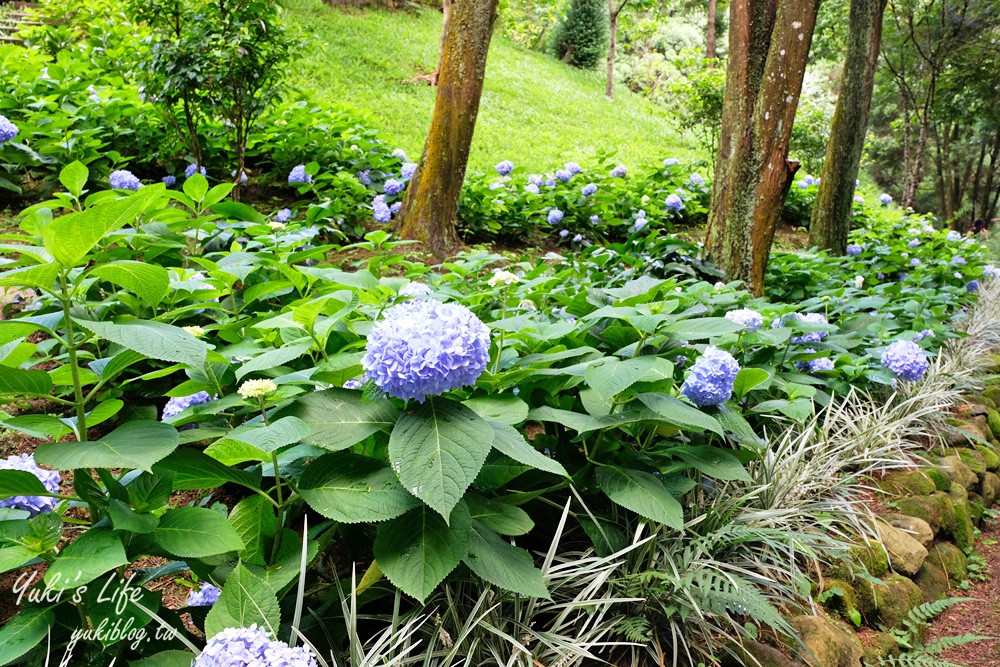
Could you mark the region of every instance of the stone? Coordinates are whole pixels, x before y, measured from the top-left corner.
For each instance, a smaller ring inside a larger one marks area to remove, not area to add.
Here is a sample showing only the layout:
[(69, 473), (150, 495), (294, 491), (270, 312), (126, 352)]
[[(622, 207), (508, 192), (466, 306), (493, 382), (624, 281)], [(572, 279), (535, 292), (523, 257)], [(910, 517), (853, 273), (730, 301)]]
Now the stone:
[(979, 478), (959, 456), (955, 455), (951, 455), (940, 458), (937, 462), (938, 467), (949, 476), (953, 485), (957, 484), (967, 489), (972, 487), (978, 482)]
[(753, 640), (745, 640), (740, 644), (730, 643), (730, 651), (725, 653), (721, 663), (722, 667), (745, 667), (749, 665), (755, 665), (759, 667), (805, 667), (804, 663), (790, 658), (775, 647)]
[(861, 643), (853, 631), (824, 616), (799, 616), (791, 619), (791, 624), (795, 629), (806, 651), (802, 651), (798, 657), (811, 667), (861, 667), (862, 649)]
[(946, 596), (949, 590), (949, 576), (941, 563), (930, 555), (924, 562), (920, 570), (913, 578), (914, 583), (920, 588), (925, 602), (935, 601)]
[(965, 448), (953, 450), (952, 453), (956, 454), (970, 469), (974, 473), (978, 476), (980, 476), (987, 471), (985, 462), (981, 454), (973, 449)]
[(972, 518), (972, 514), (968, 500), (964, 499), (958, 500), (953, 498), (953, 505), (955, 516), (955, 528), (950, 532), (955, 545), (962, 549), (973, 547), (975, 540), (975, 529)]
[(996, 409), (996, 403), (990, 398), (982, 394), (974, 394), (969, 397), (970, 402), (983, 407), (987, 409), (987, 417), (988, 415), (988, 409)]
[(925, 548), (932, 544), (934, 539), (934, 533), (929, 524), (920, 518), (902, 515), (888, 515), (887, 519), (891, 525), (915, 539)]
[(892, 495), (907, 495), (914, 496), (932, 494), (937, 488), (935, 482), (921, 470), (897, 471), (885, 476), (877, 485), (883, 491)]
[(963, 418), (968, 417), (987, 416), (989, 407), (973, 396), (970, 398), (970, 402), (959, 407), (958, 410), (961, 414)]
[(968, 580), (967, 559), (963, 552), (956, 546), (947, 542), (939, 542), (930, 548), (927, 562), (937, 564), (946, 572), (952, 585), (958, 585)]
[(987, 471), (992, 471), (994, 472), (1000, 469), (1000, 457), (991, 445), (981, 445), (976, 445), (975, 450), (981, 455)]
[(947, 493), (936, 492), (925, 496), (907, 497), (899, 498), (894, 501), (899, 513), (919, 518), (928, 523), (935, 534), (942, 532), (950, 536), (955, 528), (955, 515), (953, 502)]
[(866, 622), (870, 625), (881, 625), (887, 628), (900, 627), (911, 610), (923, 602), (923, 594), (920, 588), (910, 579), (900, 574), (889, 574), (882, 577), (882, 584), (875, 581), (862, 582), (856, 588), (859, 608)]
[(1000, 405), (1000, 385), (994, 385), (987, 388), (983, 390), (982, 395), (988, 399), (993, 401), (995, 404)]
[(927, 467), (922, 469), (925, 475), (934, 482), (937, 490), (946, 492), (950, 489), (952, 482), (950, 476), (938, 467)]
[(981, 526), (983, 523), (983, 518), (986, 507), (983, 497), (976, 493), (969, 493), (968, 500), (969, 511), (972, 521), (975, 526)]
[(823, 606), (832, 611), (837, 612), (846, 619), (850, 619), (853, 613), (859, 613), (857, 593), (852, 585), (845, 580), (832, 578), (823, 580), (823, 593), (829, 593)]
[(876, 632), (865, 635), (862, 639), (863, 659), (865, 665), (878, 665), (882, 659), (898, 656), (900, 653), (900, 648), (898, 643), (894, 637), (888, 633), (880, 632)]
[(1000, 413), (995, 409), (991, 409), (987, 411), (987, 420), (988, 426), (994, 436), (1000, 438)]
[(917, 573), (928, 554), (927, 549), (916, 539), (889, 524), (882, 521), (876, 521), (876, 528), (880, 541), (888, 553), (890, 567), (895, 571), (907, 575), (913, 575)]
[(987, 507), (991, 507), (997, 500), (1000, 495), (1000, 476), (991, 472), (986, 472), (980, 486), (980, 493), (983, 498), (984, 503)]

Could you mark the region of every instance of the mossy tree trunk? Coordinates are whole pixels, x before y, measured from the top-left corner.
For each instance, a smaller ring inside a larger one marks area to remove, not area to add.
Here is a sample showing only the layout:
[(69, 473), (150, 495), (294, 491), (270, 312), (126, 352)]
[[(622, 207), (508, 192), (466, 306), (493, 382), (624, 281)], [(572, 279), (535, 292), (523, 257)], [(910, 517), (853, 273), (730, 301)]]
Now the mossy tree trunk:
[(709, 0), (708, 9), (707, 31), (706, 40), (706, 57), (709, 61), (709, 67), (714, 66), (714, 61), (717, 57), (716, 36), (717, 0)]
[(820, 0), (734, 0), (730, 6), (729, 55), (722, 121), (706, 242), (709, 254), (726, 272), (730, 280), (741, 279), (754, 294), (761, 294), (769, 253), (783, 204), (798, 165), (788, 161), (788, 147)]
[(429, 132), (418, 168), (409, 184), (398, 220), (401, 238), (421, 241), (435, 256), (444, 257), (458, 246), (456, 226), (458, 204), (467, 164), (483, 87), (488, 52), (496, 17), (498, 0), (454, 0), (446, 23), (442, 47), (436, 99)]
[(878, 62), (881, 42), (882, 26), (886, 0), (851, 0), (848, 42), (840, 90), (822, 170), (819, 190), (810, 219), (810, 243), (839, 255), (845, 252), (850, 228), (853, 197), (868, 126), (876, 69)]
[(622, 12), (629, 0), (622, 0), (616, 9), (615, 4), (615, 0), (608, 0), (609, 22), (609, 47), (607, 59), (606, 84), (606, 97), (613, 99), (614, 95), (614, 71), (617, 42), (618, 21), (620, 13)]

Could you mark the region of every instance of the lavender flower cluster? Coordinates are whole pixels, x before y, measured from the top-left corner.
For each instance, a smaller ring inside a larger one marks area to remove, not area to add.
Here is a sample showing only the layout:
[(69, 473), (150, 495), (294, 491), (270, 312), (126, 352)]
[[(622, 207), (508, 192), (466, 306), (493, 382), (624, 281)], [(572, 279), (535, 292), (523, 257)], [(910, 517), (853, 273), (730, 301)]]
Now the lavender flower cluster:
[(731, 354), (715, 347), (708, 347), (692, 366), (690, 373), (681, 388), (681, 393), (699, 407), (719, 406), (731, 398), (736, 377), (740, 370), (739, 364)]
[[(58, 471), (44, 469), (37, 465), (32, 455), (26, 454), (9, 456), (5, 459), (0, 460), (0, 470), (15, 470), (29, 472), (39, 479), (49, 493), (59, 493), (60, 475)], [(52, 511), (60, 499), (44, 496), (13, 496), (0, 501), (0, 507), (22, 510), (26, 511), (32, 516)]]
[(217, 602), (221, 594), (221, 589), (208, 582), (203, 582), (198, 590), (190, 592), (187, 601), (187, 607), (212, 606)]
[(929, 362), (922, 348), (913, 341), (899, 340), (889, 345), (881, 356), (881, 364), (905, 381), (916, 381), (921, 379), (929, 367)]
[(763, 323), (763, 318), (761, 314), (751, 309), (744, 308), (727, 312), (724, 318), (739, 325), (747, 332), (758, 332)]
[(247, 628), (228, 628), (212, 637), (194, 662), (193, 667), (316, 667), (316, 660), (311, 650), (305, 647), (291, 648), (284, 642), (271, 638), (270, 633), (254, 624)]
[(16, 125), (3, 115), (0, 115), (0, 146), (10, 141), (17, 135), (19, 131)]
[(116, 170), (111, 172), (109, 179), (109, 183), (113, 189), (136, 191), (141, 187), (141, 182), (133, 173), (127, 170)]
[(212, 400), (211, 396), (205, 391), (201, 391), (191, 395), (182, 397), (176, 397), (169, 399), (163, 410), (162, 419), (168, 419), (174, 417), (192, 406), (206, 403)]

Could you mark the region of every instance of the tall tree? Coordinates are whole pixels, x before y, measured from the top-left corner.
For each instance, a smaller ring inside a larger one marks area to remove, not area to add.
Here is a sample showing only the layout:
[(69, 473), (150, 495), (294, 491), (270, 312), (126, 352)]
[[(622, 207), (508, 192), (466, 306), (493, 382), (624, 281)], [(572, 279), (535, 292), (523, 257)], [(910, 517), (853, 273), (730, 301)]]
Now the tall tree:
[(430, 128), (418, 169), (412, 178), (397, 219), (402, 238), (422, 241), (436, 256), (445, 256), (458, 245), (456, 223), (458, 202), (465, 174), (484, 82), (488, 51), (496, 18), (498, 0), (454, 0), (445, 28), (441, 54), (437, 94)]
[(847, 52), (832, 126), (821, 173), (820, 188), (812, 213), (810, 224), (810, 243), (838, 254), (845, 253), (850, 226), (853, 195), (868, 127), (875, 76), (880, 50), (882, 26), (886, 0), (851, 0)]
[(727, 273), (730, 279), (741, 279), (756, 295), (761, 293), (769, 254), (782, 206), (799, 163), (787, 161), (788, 147), (820, 0), (733, 0), (730, 6), (729, 49), (726, 89), (706, 243), (710, 255)]
[(709, 61), (709, 66), (713, 66), (713, 61), (717, 58), (716, 37), (717, 0), (709, 0), (708, 7), (706, 47), (706, 57)]
[(618, 24), (619, 16), (624, 9), (629, 0), (623, 0), (616, 6), (616, 0), (608, 0), (609, 24), (609, 46), (607, 60), (606, 89), (606, 95), (609, 99), (614, 97), (614, 68), (616, 53)]

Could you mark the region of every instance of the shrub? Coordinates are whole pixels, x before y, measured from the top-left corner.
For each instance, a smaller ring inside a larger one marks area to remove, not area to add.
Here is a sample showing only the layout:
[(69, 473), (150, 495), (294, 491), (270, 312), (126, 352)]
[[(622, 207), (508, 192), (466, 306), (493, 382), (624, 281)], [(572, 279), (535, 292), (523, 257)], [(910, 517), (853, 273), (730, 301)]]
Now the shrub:
[(609, 20), (606, 3), (601, 0), (572, 0), (566, 15), (557, 28), (553, 40), (553, 45), (556, 55), (573, 66), (585, 69), (594, 69), (606, 52), (609, 38)]

